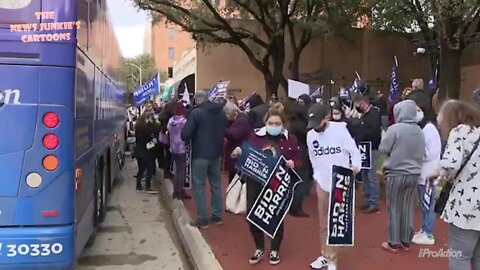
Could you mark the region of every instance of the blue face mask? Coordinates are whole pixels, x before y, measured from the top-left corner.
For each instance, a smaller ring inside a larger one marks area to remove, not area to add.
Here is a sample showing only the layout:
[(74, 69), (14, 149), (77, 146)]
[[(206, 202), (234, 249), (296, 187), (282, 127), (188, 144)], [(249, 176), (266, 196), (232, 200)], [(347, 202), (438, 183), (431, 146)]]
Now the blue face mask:
[(423, 111), (417, 111), (416, 116), (416, 123), (422, 122), (421, 121), (424, 119), (424, 115)]
[(272, 136), (277, 136), (281, 134), (283, 130), (283, 127), (281, 126), (273, 126), (267, 125), (266, 128), (267, 133)]

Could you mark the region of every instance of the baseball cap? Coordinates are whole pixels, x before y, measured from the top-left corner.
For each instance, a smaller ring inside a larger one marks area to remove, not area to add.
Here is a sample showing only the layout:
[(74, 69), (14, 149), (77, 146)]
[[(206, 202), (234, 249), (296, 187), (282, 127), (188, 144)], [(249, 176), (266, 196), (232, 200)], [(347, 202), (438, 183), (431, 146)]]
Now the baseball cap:
[(314, 128), (319, 125), (324, 118), (329, 115), (330, 115), (331, 111), (330, 105), (328, 104), (314, 103), (310, 108), (308, 112), (308, 122), (307, 129), (311, 129)]

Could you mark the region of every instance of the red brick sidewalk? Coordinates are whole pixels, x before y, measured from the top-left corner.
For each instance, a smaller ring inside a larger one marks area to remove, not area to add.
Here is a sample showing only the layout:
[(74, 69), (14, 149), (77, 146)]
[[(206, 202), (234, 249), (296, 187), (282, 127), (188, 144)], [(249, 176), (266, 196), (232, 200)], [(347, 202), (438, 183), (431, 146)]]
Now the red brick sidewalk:
[[(304, 209), (311, 214), (311, 218), (294, 218), (290, 216), (286, 217), (285, 236), (281, 251), (281, 263), (276, 266), (270, 266), (266, 260), (255, 266), (248, 265), (248, 258), (253, 254), (254, 246), (244, 215), (236, 216), (227, 212), (224, 217), (224, 224), (219, 226), (212, 226), (202, 232), (222, 266), (226, 270), (268, 269), (291, 270), (310, 269), (309, 264), (320, 255), (318, 228), (318, 217), (316, 209), (316, 198), (314, 194), (304, 202)], [(355, 246), (351, 248), (344, 248), (341, 253), (338, 270), (413, 270), (434, 269), (439, 270), (448, 269), (448, 260), (443, 258), (418, 258), (420, 248), (428, 248), (432, 250), (446, 250), (447, 236), (447, 228), (443, 221), (438, 221), (435, 233), (437, 245), (433, 246), (413, 246), (410, 252), (395, 254), (387, 253), (380, 248), (380, 244), (386, 239), (386, 230), (387, 222), (385, 207), (383, 202), (380, 213), (367, 215), (357, 212), (355, 218)], [(193, 199), (184, 203), (193, 218), (197, 215)], [(419, 214), (417, 211), (416, 218), (417, 230), (419, 221)]]

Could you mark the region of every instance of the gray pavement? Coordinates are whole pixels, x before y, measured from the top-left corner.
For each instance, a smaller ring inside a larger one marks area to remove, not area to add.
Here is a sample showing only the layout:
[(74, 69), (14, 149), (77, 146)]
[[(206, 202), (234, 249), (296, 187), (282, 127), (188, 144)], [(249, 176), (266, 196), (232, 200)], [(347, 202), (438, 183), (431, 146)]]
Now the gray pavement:
[(184, 255), (168, 213), (158, 194), (135, 193), (135, 181), (133, 177), (136, 171), (136, 166), (128, 156), (122, 179), (117, 180), (109, 199), (107, 217), (99, 229), (96, 240), (93, 246), (84, 250), (78, 262), (77, 270), (155, 270), (159, 269), (174, 270), (190, 270), (191, 268)]

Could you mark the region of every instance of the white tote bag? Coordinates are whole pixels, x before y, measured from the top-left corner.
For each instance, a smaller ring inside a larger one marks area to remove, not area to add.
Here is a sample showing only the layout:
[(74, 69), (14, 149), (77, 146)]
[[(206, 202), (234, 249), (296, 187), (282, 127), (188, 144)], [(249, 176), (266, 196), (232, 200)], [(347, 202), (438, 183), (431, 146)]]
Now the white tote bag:
[(227, 188), (226, 195), (226, 209), (227, 211), (237, 215), (240, 214), (245, 214), (247, 206), (246, 193), (246, 183), (242, 183), (241, 178), (237, 173), (232, 180)]

